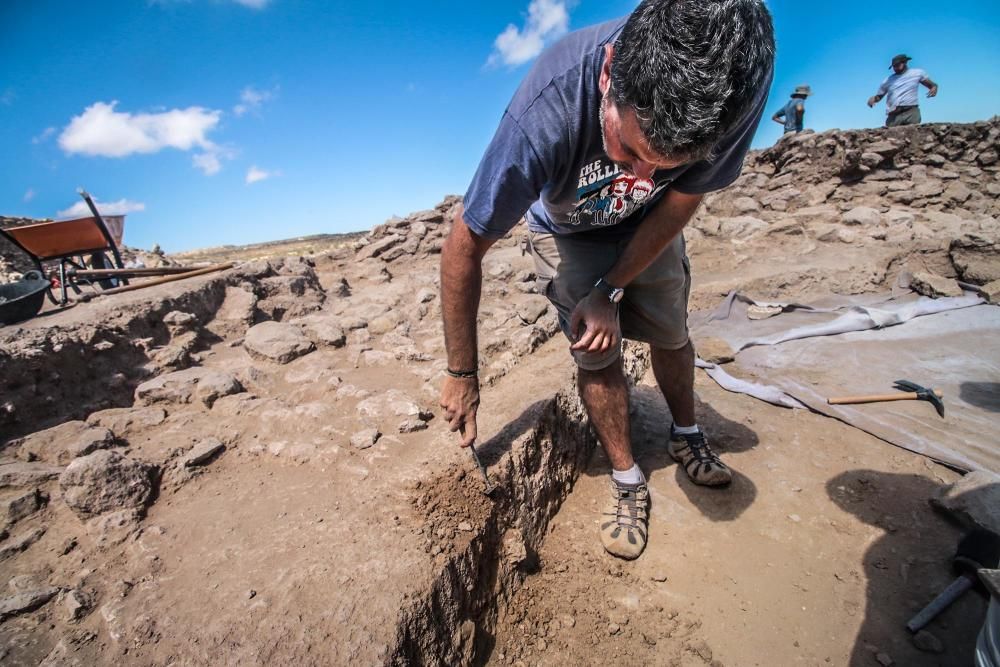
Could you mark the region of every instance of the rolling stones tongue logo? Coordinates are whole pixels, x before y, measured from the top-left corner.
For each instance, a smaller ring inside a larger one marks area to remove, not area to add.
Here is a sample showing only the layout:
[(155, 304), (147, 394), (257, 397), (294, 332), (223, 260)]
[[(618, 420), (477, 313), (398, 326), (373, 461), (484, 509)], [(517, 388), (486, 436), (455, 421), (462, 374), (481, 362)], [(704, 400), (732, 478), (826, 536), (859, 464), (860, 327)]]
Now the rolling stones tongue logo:
[(652, 180), (639, 178), (619, 172), (613, 179), (581, 199), (576, 208), (570, 215), (570, 224), (587, 224), (595, 226), (607, 226), (616, 224), (640, 207), (652, 196), (656, 185)]

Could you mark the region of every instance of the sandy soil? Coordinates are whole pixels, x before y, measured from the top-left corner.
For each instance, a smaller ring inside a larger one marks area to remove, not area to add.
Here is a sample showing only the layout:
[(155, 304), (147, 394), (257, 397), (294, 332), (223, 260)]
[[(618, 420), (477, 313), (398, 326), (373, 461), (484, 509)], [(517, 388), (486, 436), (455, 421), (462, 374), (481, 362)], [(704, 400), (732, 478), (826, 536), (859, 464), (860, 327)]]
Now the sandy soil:
[(896, 665), (968, 665), (985, 604), (979, 597), (967, 596), (927, 628), (945, 645), (944, 655), (917, 651), (903, 626), (910, 616), (952, 580), (946, 566), (960, 533), (932, 510), (926, 500), (957, 474), (822, 415), (764, 405), (745, 396), (726, 393), (701, 374), (697, 383), (699, 420), (737, 474), (730, 489), (705, 489), (691, 484), (665, 451), (664, 430), (670, 415), (650, 373), (635, 390), (634, 428), (639, 462), (649, 477), (652, 502), (651, 539), (644, 555), (632, 563), (607, 559), (597, 539), (597, 515), (607, 496), (608, 461), (598, 452), (553, 523), (540, 555), (539, 573), (528, 580), (502, 620), (490, 664), (596, 664), (618, 658), (637, 663), (680, 665), (878, 665), (877, 655), (889, 656)]

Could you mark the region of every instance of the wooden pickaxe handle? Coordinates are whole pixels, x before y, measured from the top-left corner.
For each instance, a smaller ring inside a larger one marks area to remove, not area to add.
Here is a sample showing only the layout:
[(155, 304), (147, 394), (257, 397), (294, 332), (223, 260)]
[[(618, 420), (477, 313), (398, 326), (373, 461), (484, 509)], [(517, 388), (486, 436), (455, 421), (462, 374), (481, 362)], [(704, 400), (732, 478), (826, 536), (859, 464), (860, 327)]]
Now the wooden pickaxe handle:
[[(915, 400), (919, 398), (918, 392), (903, 392), (901, 393), (878, 395), (859, 396), (837, 397), (827, 399), (828, 404), (834, 405), (843, 404), (853, 404), (875, 402), (903, 400)], [(934, 394), (940, 398), (944, 396), (940, 390), (934, 390)]]

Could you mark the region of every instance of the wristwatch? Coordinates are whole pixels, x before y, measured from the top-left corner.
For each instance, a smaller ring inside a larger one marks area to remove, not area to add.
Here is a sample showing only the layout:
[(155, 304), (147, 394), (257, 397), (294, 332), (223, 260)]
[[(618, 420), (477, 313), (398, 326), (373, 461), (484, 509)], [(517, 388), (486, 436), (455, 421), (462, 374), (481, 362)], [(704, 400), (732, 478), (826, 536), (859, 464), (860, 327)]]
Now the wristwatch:
[(618, 304), (624, 296), (624, 289), (622, 288), (611, 286), (603, 277), (598, 279), (594, 286), (597, 289), (607, 296), (609, 301), (614, 304)]

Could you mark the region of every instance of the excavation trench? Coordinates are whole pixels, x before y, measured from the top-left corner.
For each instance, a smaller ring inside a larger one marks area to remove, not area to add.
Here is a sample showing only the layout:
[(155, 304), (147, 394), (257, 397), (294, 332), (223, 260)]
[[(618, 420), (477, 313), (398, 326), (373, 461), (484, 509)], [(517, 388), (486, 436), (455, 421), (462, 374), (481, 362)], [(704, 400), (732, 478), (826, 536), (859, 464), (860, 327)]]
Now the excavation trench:
[[(576, 391), (574, 382), (558, 391), (554, 397), (537, 402), (478, 448), (490, 474), (501, 488), (490, 500), (482, 494), (482, 483), (455, 485), (449, 478), (430, 483), (430, 489), (444, 489), (449, 498), (439, 499), (431, 491), (418, 499), (417, 507), (426, 512), (425, 521), (429, 532), (449, 518), (436, 511), (439, 507), (462, 508), (477, 520), (475, 536), (465, 549), (451, 556), (436, 574), (428, 590), (402, 610), (387, 664), (468, 665), (486, 664), (493, 652), (498, 619), (507, 611), (524, 579), (539, 570), (538, 555), (551, 523), (598, 445)], [(638, 346), (632, 345), (626, 350), (624, 366), (630, 383), (637, 382), (648, 366), (648, 358)]]

